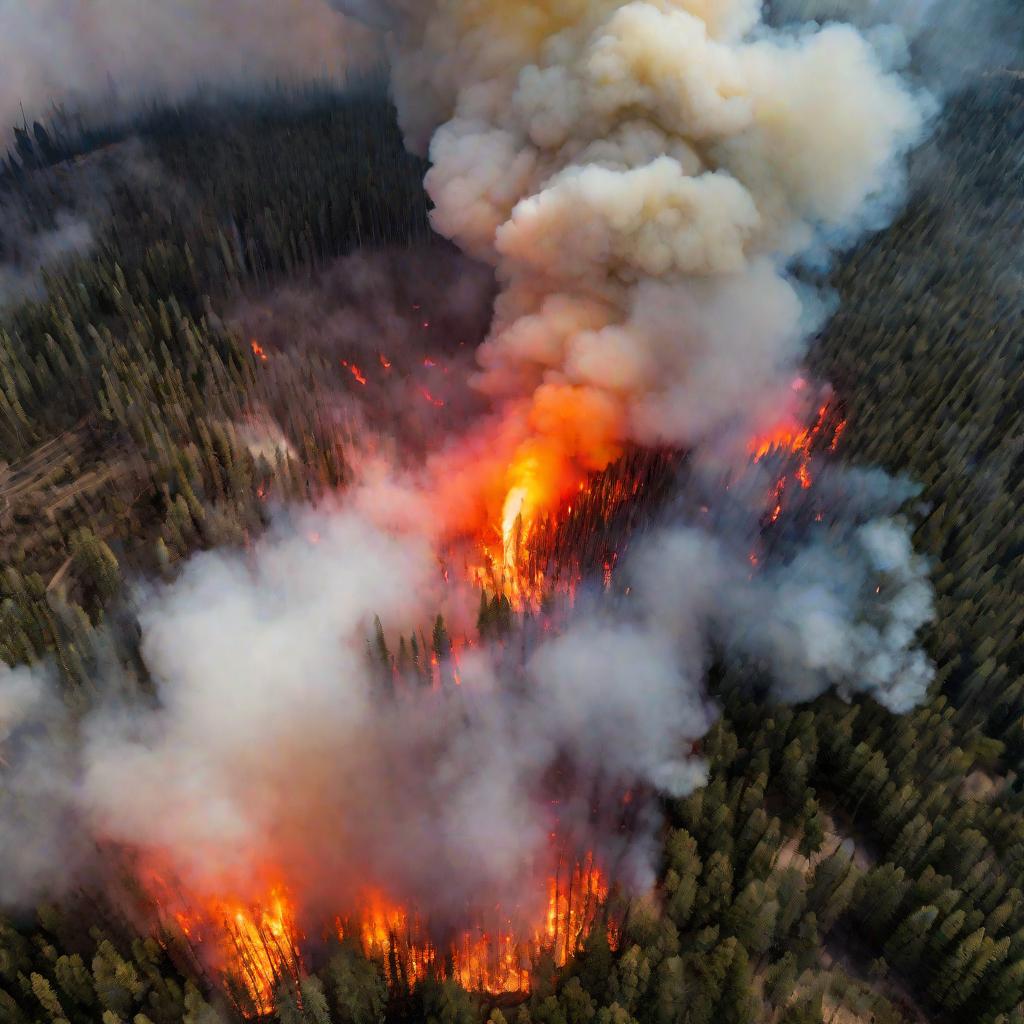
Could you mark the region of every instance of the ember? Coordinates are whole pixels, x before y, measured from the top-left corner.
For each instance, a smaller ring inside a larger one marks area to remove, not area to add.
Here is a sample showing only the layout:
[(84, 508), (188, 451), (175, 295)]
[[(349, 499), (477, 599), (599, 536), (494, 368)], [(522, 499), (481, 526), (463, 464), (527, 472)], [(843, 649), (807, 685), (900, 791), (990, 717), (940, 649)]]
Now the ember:
[(357, 365), (353, 364), (343, 359), (339, 362), (344, 368), (348, 369), (356, 381), (361, 385), (366, 385), (367, 380)]

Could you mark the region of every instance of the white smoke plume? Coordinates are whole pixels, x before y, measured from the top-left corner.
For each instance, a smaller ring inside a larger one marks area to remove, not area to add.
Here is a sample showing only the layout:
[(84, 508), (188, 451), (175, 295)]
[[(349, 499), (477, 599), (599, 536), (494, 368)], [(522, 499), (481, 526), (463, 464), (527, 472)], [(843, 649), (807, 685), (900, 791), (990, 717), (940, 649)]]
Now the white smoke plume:
[(341, 79), (376, 51), (367, 29), (338, 17), (320, 0), (197, 0), (187, 3), (137, 0), (1, 0), (0, 64), (5, 70), (0, 92), (0, 138), (26, 118), (44, 118), (54, 104), (108, 115), (119, 110), (131, 111), (147, 99), (180, 99), (202, 89), (247, 90), (275, 84)]
[[(804, 703), (833, 686), (843, 696), (866, 692), (894, 713), (906, 713), (924, 699), (935, 670), (917, 642), (918, 630), (934, 617), (933, 597), (925, 562), (913, 553), (906, 524), (896, 519), (876, 518), (853, 529), (840, 546), (834, 537), (805, 545), (792, 560), (759, 574), (751, 574), (749, 561), (738, 552), (731, 552), (720, 538), (698, 529), (675, 530), (646, 541), (629, 576), (659, 597), (649, 614), (661, 621), (668, 636), (695, 619), (703, 622), (727, 659), (759, 666), (777, 700)], [(685, 627), (681, 643), (693, 645), (692, 627)]]
[(426, 186), (434, 201), (433, 226), (477, 258), (494, 264), (502, 289), (489, 338), (480, 349), (478, 385), (519, 421), (523, 450), (557, 476), (605, 466), (629, 441), (691, 447), (761, 427), (791, 405), (790, 381), (824, 307), (787, 272), (796, 261), (821, 259), (865, 229), (879, 227), (902, 193), (901, 159), (922, 133), (929, 105), (886, 68), (872, 45), (849, 24), (788, 32), (768, 29), (754, 0), (562, 0), (557, 3), (394, 2), (380, 7), (392, 21), (393, 89), (408, 142), (432, 157)]
[[(454, 636), (474, 636), (462, 602), (468, 585), (443, 582), (436, 556), (436, 523), (408, 517), (415, 495), (368, 489), (339, 506), (283, 520), (248, 553), (200, 553), (174, 582), (139, 595), (141, 653), (155, 692), (153, 701), (127, 700), (117, 679), (98, 680), (99, 705), (77, 717), (63, 708), (44, 674), (22, 667), (0, 675), (0, 748), (9, 762), (0, 806), (5, 904), (53, 896), (78, 881), (90, 849), (122, 848), (201, 904), (225, 895), (256, 902), (284, 878), (310, 924), (355, 910), (368, 889), (378, 888), (437, 923), (459, 926), (468, 908), (501, 903), (511, 913), (536, 914), (536, 871), (550, 853), (549, 834), (592, 850), (631, 888), (654, 882), (657, 815), (649, 804), (625, 835), (614, 813), (622, 793), (636, 788), (682, 796), (704, 782), (704, 766), (692, 748), (716, 717), (703, 680), (714, 656), (760, 671), (780, 700), (806, 701), (834, 685), (842, 694), (869, 693), (894, 712), (906, 711), (923, 697), (932, 672), (914, 637), (932, 611), (925, 565), (912, 554), (904, 523), (883, 515), (831, 530), (767, 573), (751, 574), (744, 554), (714, 527), (670, 527), (644, 538), (624, 562), (619, 590), (581, 595), (564, 628), (525, 635), (508, 645), (462, 645), (457, 667), (441, 665), (440, 686), (382, 671), (366, 647), (379, 614), (393, 645), (443, 609)], [(550, 788), (555, 771), (568, 775), (570, 786)]]
[(0, 769), (3, 773), (3, 786), (0, 790), (0, 855), (9, 868), (0, 879), (0, 906), (20, 906), (43, 897), (47, 892), (62, 892), (75, 881), (71, 877), (83, 863), (85, 835), (67, 829), (67, 814), (72, 805), (75, 773), (75, 737), (70, 714), (60, 698), (47, 669), (40, 666), (11, 668), (0, 661)]

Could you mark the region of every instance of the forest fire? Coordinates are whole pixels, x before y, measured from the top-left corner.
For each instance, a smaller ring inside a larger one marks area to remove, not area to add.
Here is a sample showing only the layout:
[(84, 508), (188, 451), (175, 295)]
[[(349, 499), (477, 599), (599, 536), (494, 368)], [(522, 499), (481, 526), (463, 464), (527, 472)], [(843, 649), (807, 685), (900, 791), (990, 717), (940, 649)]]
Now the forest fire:
[[(533, 967), (543, 954), (560, 967), (570, 960), (596, 928), (606, 929), (610, 946), (616, 946), (616, 922), (608, 917), (609, 873), (592, 852), (580, 854), (592, 840), (566, 842), (562, 818), (549, 821), (549, 836), (536, 873), (529, 867), (511, 897), (478, 889), (460, 910), (398, 899), (387, 877), (359, 882), (334, 906), (311, 900), (300, 879), (275, 870), (263, 876), (265, 899), (169, 897), (158, 885), (151, 890), (166, 919), (172, 921), (199, 959), (210, 965), (249, 1016), (268, 1013), (280, 983), (301, 978), (320, 955), (300, 931), (303, 924), (321, 937), (326, 920), (330, 937), (356, 944), (363, 954), (378, 962), (392, 991), (407, 991), (427, 978), (451, 978), (466, 988), (495, 995), (527, 993)], [(552, 593), (573, 595), (582, 580), (591, 579), (608, 591), (634, 534), (656, 520), (684, 477), (688, 456), (678, 449), (630, 449), (605, 469), (565, 483), (536, 448), (523, 447), (504, 475), (506, 486), (498, 523), (466, 538), (483, 562), (453, 576), (454, 587), (468, 580), (512, 611), (536, 611)], [(845, 422), (831, 394), (821, 402), (805, 427), (789, 421), (750, 442), (747, 466), (772, 465), (770, 506), (761, 519), (762, 533), (782, 515), (789, 481), (798, 480), (802, 490), (812, 486), (812, 461), (835, 446)], [(478, 638), (449, 639), (440, 626), (418, 687), (391, 686), (389, 699), (414, 701), (421, 691), (430, 701), (474, 687), (472, 668), (462, 677)], [(640, 810), (631, 788), (620, 792), (614, 819), (595, 826), (594, 836), (629, 835)], [(578, 793), (582, 780), (569, 760), (544, 776), (543, 792)], [(400, 661), (388, 654), (382, 631), (378, 640), (392, 681), (406, 680)], [(554, 636), (562, 627), (543, 615), (543, 635)], [(756, 549), (748, 557), (753, 570), (763, 565), (765, 552)], [(604, 802), (598, 794), (588, 807), (591, 820)], [(481, 650), (493, 636), (481, 624), (479, 642)]]
[(811, 485), (810, 462), (813, 453), (824, 448), (834, 451), (846, 425), (831, 394), (819, 405), (813, 423), (802, 426), (791, 420), (784, 421), (768, 432), (752, 439), (749, 448), (753, 463), (759, 463), (770, 455), (781, 454), (797, 457), (798, 464), (794, 474), (802, 487), (807, 490)]
[[(25, 121), (3, 173), (16, 189), (40, 175), (26, 223), (49, 250), (88, 229), (88, 250), (43, 270), (44, 294), (17, 298), (0, 391), (14, 525), (50, 516), (38, 538), (15, 537), (2, 600), (0, 837), (4, 838), (0, 1004), (26, 1020), (247, 1021), (499, 1022), (511, 1003), (517, 1021), (749, 1020), (822, 1009), (826, 979), (814, 944), (857, 929), (861, 904), (825, 891), (829, 871), (858, 880), (846, 844), (823, 850), (827, 816), (876, 838), (883, 779), (848, 815), (840, 784), (883, 718), (859, 703), (836, 727), (828, 701), (809, 716), (784, 710), (832, 690), (903, 713), (932, 695), (933, 667), (916, 637), (935, 612), (928, 565), (914, 554), (910, 483), (861, 467), (818, 469), (845, 429), (835, 402), (796, 374), (831, 305), (818, 299), (830, 253), (888, 210), (887, 184), (925, 122), (895, 70), (889, 31), (761, 25), (754, 1), (492, 3), (487, 0), (330, 0), (391, 24), (379, 48), (346, 38), (374, 67), (298, 106), (229, 104), (223, 124), (202, 103), (199, 145), (147, 113), (119, 150), (128, 160), (107, 204), (49, 188), (78, 137)], [(1006, 916), (983, 948), (942, 950), (966, 982), (1016, 993), (1020, 964), (993, 959), (1023, 928)], [(791, 840), (807, 853), (806, 901), (776, 861)], [(914, 351), (905, 329), (876, 330), (859, 304), (846, 326)], [(65, 501), (79, 467), (124, 466)], [(886, 944), (895, 987), (913, 982)], [(786, 774), (769, 777), (770, 748), (784, 752)], [(44, 220), (38, 208), (51, 191), (62, 203)]]
[(280, 883), (270, 885), (264, 898), (256, 902), (220, 897), (194, 898), (186, 895), (180, 886), (169, 886), (162, 874), (150, 873), (143, 876), (145, 888), (158, 909), (165, 929), (172, 935), (178, 934), (192, 952), (222, 974), (229, 993), (234, 988), (245, 995), (239, 1008), (244, 1012), (262, 1015), (272, 1011), (275, 988), (285, 978), (298, 979), (302, 963), (299, 945), (303, 936), (296, 922), (295, 909), (288, 887)]
[[(495, 994), (528, 992), (531, 965), (543, 954), (548, 952), (560, 967), (579, 949), (603, 915), (609, 890), (606, 877), (588, 853), (568, 873), (558, 872), (546, 881), (547, 902), (542, 917), (531, 925), (516, 922), (516, 915), (497, 905), (488, 912), (468, 915), (475, 923), (441, 940), (432, 939), (430, 925), (414, 912), (391, 901), (381, 891), (368, 891), (356, 913), (346, 922), (337, 921), (339, 938), (356, 937), (366, 955), (382, 963), (390, 986), (404, 990), (431, 975), (452, 977), (467, 989)], [(616, 929), (606, 923), (613, 943)]]
[(499, 526), (479, 530), (476, 541), (483, 560), (468, 567), (467, 575), (471, 581), (494, 594), (506, 596), (514, 610), (537, 609), (546, 595), (556, 592), (572, 595), (585, 576), (598, 572), (606, 589), (610, 585), (612, 573), (633, 528), (649, 521), (669, 489), (674, 474), (684, 457), (678, 450), (632, 450), (600, 472), (560, 485), (554, 476), (544, 476), (544, 462), (528, 457), (516, 462), (507, 477), (514, 482), (503, 500)]
[[(632, 450), (601, 472), (591, 473), (581, 480), (558, 478), (564, 467), (529, 450), (516, 457), (505, 477), (508, 484), (497, 526), (480, 530), (477, 543), (483, 554), (483, 565), (472, 565), (467, 573), (473, 582), (496, 594), (505, 594), (515, 610), (538, 607), (545, 594), (555, 590), (571, 594), (586, 574), (600, 574), (605, 590), (611, 584), (612, 571), (633, 528), (648, 522), (668, 492), (674, 473), (686, 458), (679, 449)], [(826, 452), (834, 452), (846, 426), (839, 402), (830, 392), (823, 397), (809, 423), (788, 417), (771, 430), (752, 438), (747, 446), (751, 466), (771, 461), (780, 468), (769, 493), (765, 525), (774, 524), (781, 517), (791, 479), (806, 491), (813, 485), (813, 459)]]
[[(607, 915), (609, 882), (590, 852), (568, 867), (559, 862), (550, 878), (541, 881), (545, 897), (538, 899), (532, 920), (523, 916), (522, 908), (495, 907), (467, 912), (468, 926), (440, 929), (413, 909), (399, 904), (378, 888), (366, 888), (352, 912), (334, 917), (334, 930), (339, 941), (356, 941), (364, 955), (380, 963), (390, 988), (403, 992), (429, 977), (452, 978), (468, 989), (496, 995), (529, 992), (531, 968), (544, 953), (562, 967), (582, 946), (595, 927), (605, 927), (611, 948), (616, 946), (617, 926)], [(166, 919), (164, 924), (218, 972), (244, 1014), (261, 1016), (272, 1012), (275, 992), (282, 982), (299, 979), (306, 968), (302, 948), (305, 937), (298, 926), (291, 889), (282, 884), (271, 885), (266, 898), (258, 903), (216, 898), (192, 902), (178, 889), (171, 893), (162, 877), (151, 875), (147, 886)]]
[(362, 386), (367, 385), (367, 379), (358, 366), (344, 359), (340, 359), (340, 365), (349, 371), (356, 382)]

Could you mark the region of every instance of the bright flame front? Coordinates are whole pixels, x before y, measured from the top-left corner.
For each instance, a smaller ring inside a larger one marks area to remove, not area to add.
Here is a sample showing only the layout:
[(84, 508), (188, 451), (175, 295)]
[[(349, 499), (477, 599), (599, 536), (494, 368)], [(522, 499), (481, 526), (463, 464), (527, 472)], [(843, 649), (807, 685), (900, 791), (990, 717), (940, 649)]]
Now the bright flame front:
[[(466, 912), (469, 925), (439, 933), (416, 910), (397, 903), (379, 889), (366, 889), (352, 914), (334, 918), (338, 939), (356, 938), (366, 956), (380, 962), (391, 988), (405, 990), (431, 976), (452, 978), (468, 989), (496, 994), (528, 992), (531, 966), (542, 953), (548, 952), (559, 967), (581, 948), (594, 927), (605, 926), (613, 946), (617, 929), (606, 920), (608, 879), (589, 852), (568, 870), (561, 866), (546, 881), (542, 913), (530, 924), (517, 911), (500, 907)], [(250, 1003), (238, 1006), (244, 1012), (266, 1014), (273, 1010), (275, 989), (288, 978), (297, 982), (303, 970), (302, 943), (293, 897), (286, 887), (276, 884), (258, 905), (217, 898), (184, 903), (185, 896), (177, 889), (173, 897), (178, 908), (168, 914), (189, 946), (221, 975), (229, 987), (240, 986)], [(164, 880), (152, 876), (148, 887), (162, 909), (172, 905)]]

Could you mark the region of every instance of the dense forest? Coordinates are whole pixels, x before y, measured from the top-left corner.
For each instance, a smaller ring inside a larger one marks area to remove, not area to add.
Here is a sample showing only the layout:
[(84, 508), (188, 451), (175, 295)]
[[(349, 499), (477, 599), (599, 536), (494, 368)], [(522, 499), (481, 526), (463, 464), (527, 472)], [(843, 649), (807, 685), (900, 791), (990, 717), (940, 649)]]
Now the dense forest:
[[(1024, 490), (1024, 313), (1020, 301), (1019, 232), (1024, 210), (1019, 178), (1024, 142), (1024, 80), (993, 73), (950, 99), (935, 138), (914, 158), (908, 205), (891, 227), (865, 240), (831, 275), (842, 302), (813, 348), (812, 369), (835, 385), (850, 419), (839, 452), (847, 462), (877, 463), (922, 482), (915, 542), (930, 560), (939, 611), (925, 643), (939, 670), (928, 704), (896, 717), (866, 698), (772, 707), (727, 669), (713, 675), (723, 714), (703, 742), (711, 781), (686, 799), (666, 802), (661, 872), (656, 894), (624, 903), (615, 948), (600, 928), (562, 969), (542, 955), (535, 964), (527, 999), (494, 998), (436, 976), (403, 988), (353, 941), (336, 943), (313, 974), (280, 980), (273, 1017), (282, 1024), (381, 1024), (385, 1021), (514, 1024), (777, 1024), (1024, 1021), (1024, 666), (1017, 639), (1024, 619), (1024, 528), (1015, 515)], [(421, 161), (406, 155), (389, 101), (370, 88), (240, 103), (232, 109), (156, 109), (117, 129), (85, 131), (68, 123), (21, 128), (0, 180), (0, 205), (36, 236), (56, 230), (58, 214), (93, 219), (94, 245), (38, 267), (38, 278), (0, 311), (0, 659), (11, 665), (48, 659), (57, 667), (69, 706), (87, 702), (112, 629), (131, 632), (125, 582), (140, 574), (169, 576), (195, 550), (247, 543), (268, 521), (266, 493), (282, 501), (312, 501), (345, 483), (350, 454), (336, 432), (326, 378), (345, 379), (322, 351), (301, 351), (267, 384), (264, 353), (229, 316), (241, 301), (284, 281), (310, 280), (355, 249), (432, 246)], [(0, 920), (0, 1020), (14, 1024), (209, 1024), (232, 1019), (238, 1009), (159, 936), (140, 934), (127, 917), (84, 892), (71, 901)], [(272, 408), (284, 435), (277, 444), (254, 444), (242, 429), (251, 408)], [(481, 632), (507, 630), (512, 609), (497, 600), (481, 609)], [(440, 620), (430, 643), (441, 654), (448, 641)]]

